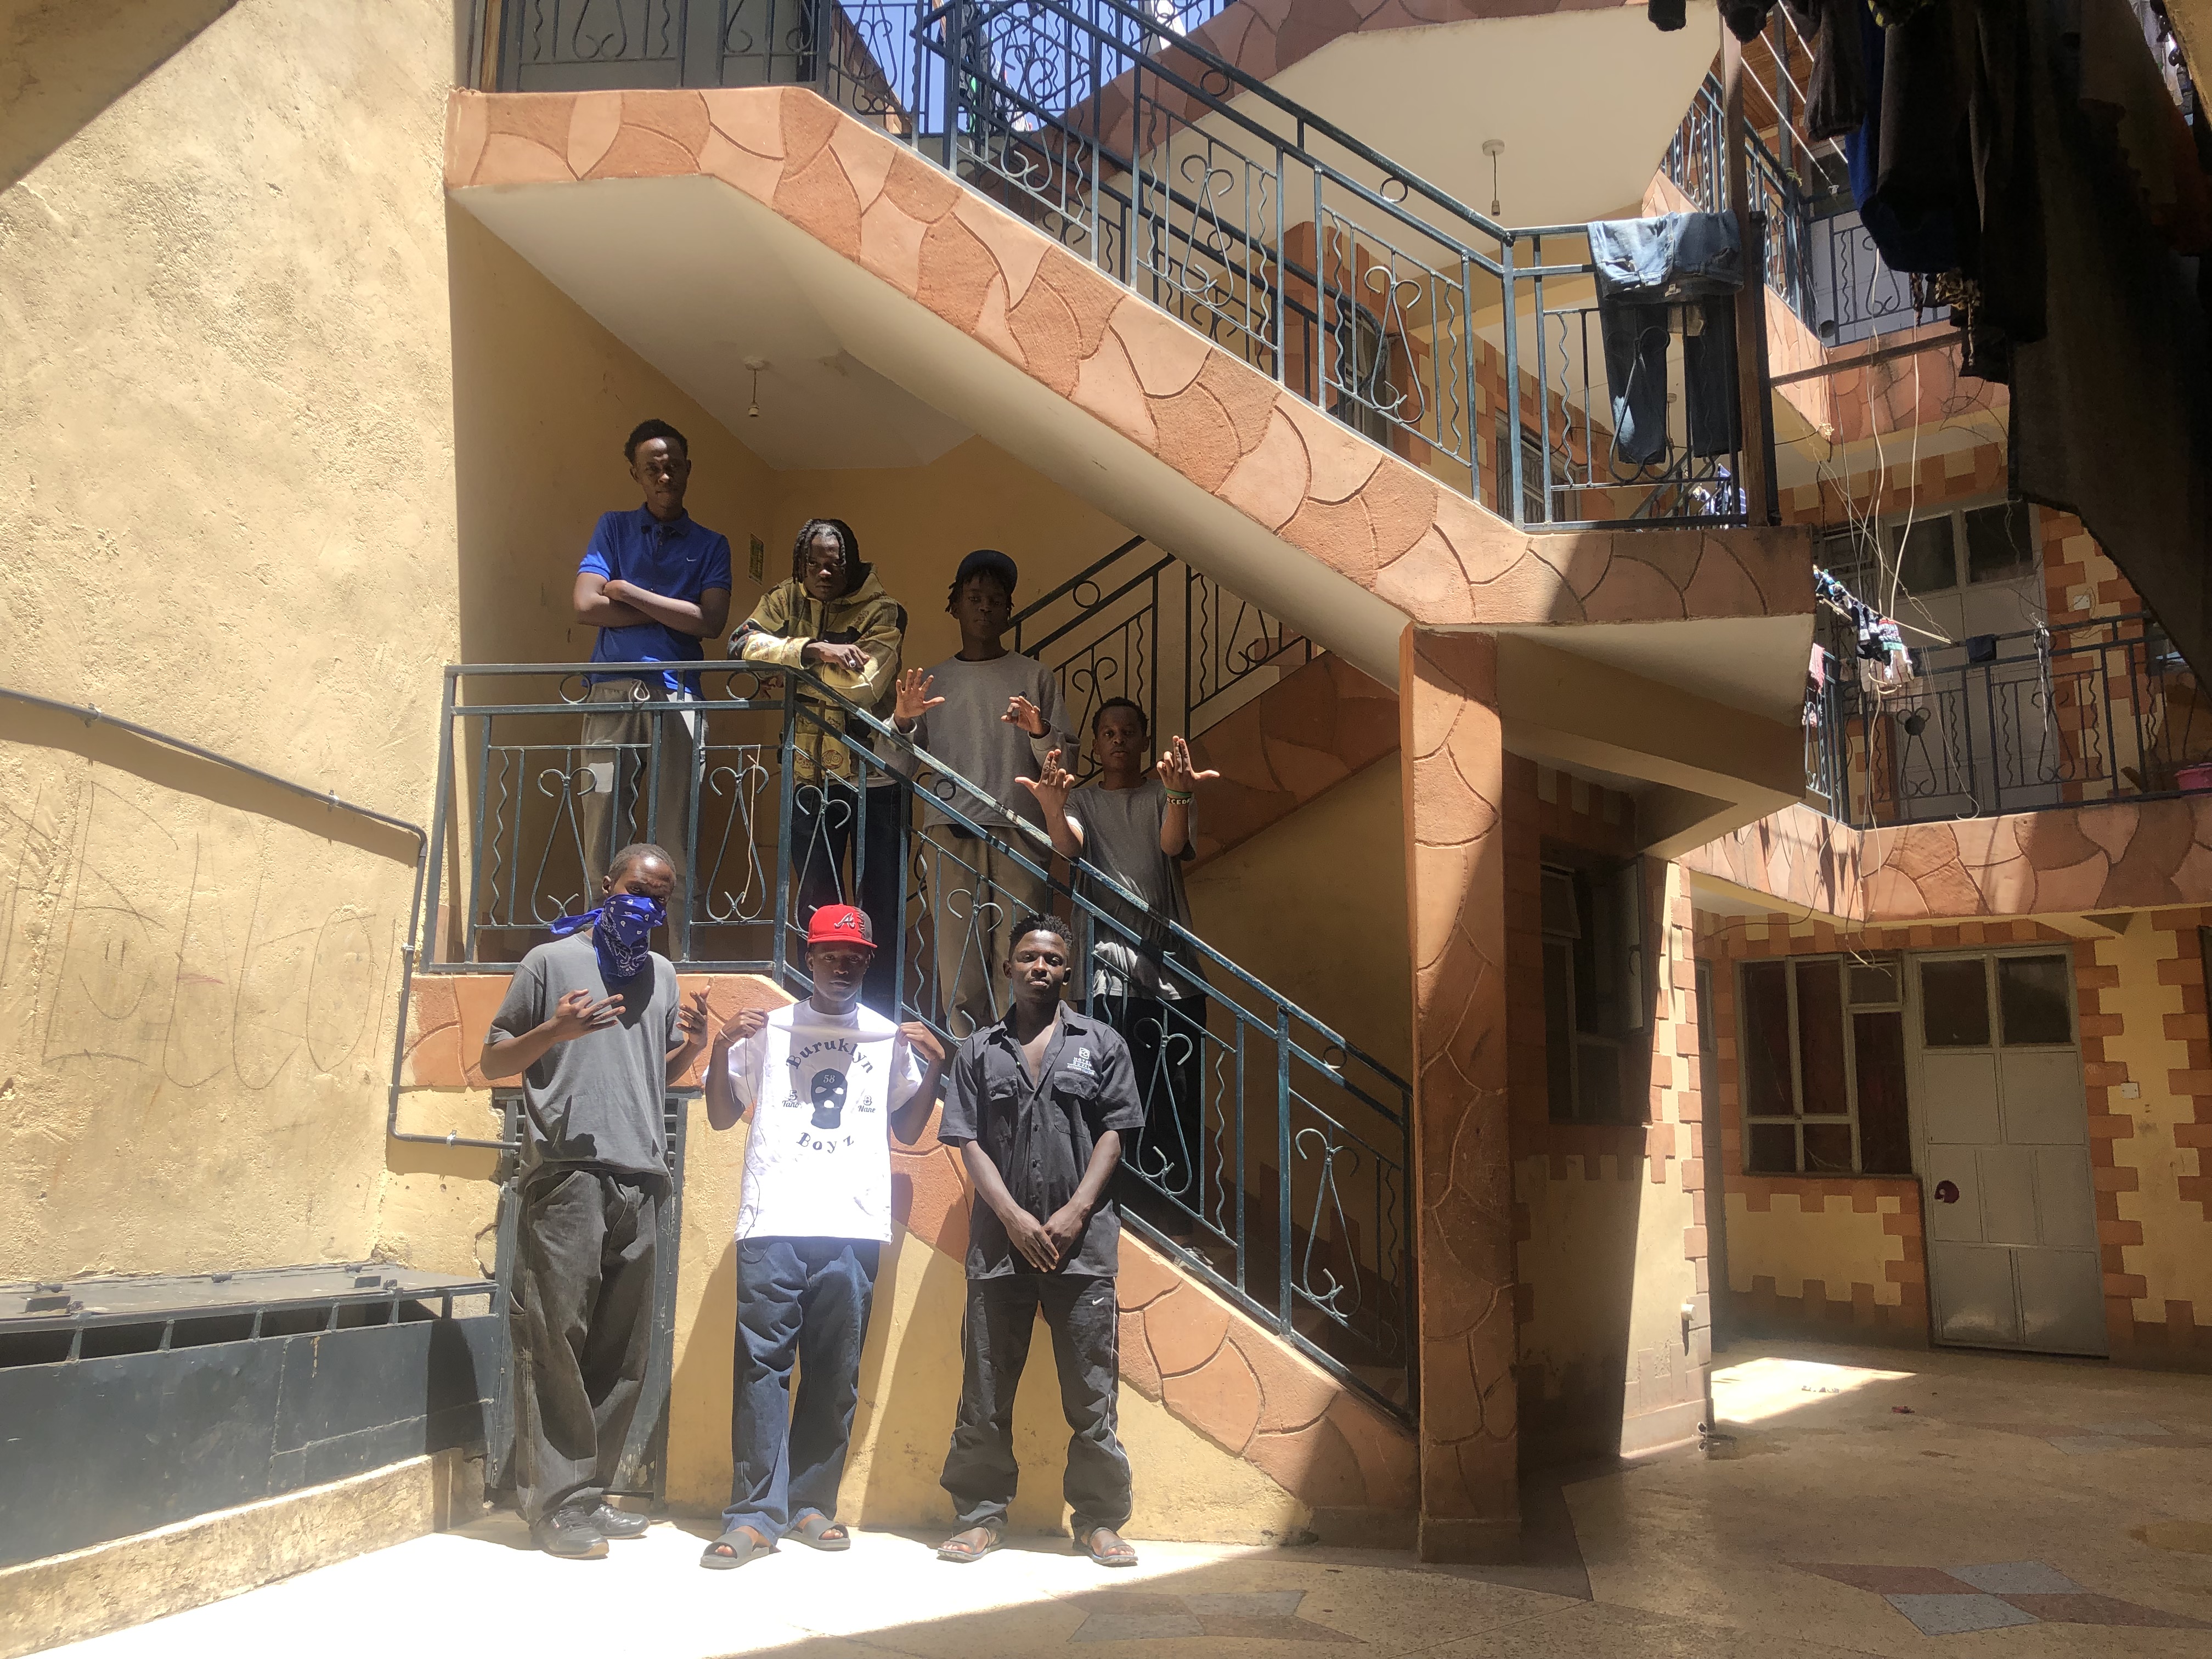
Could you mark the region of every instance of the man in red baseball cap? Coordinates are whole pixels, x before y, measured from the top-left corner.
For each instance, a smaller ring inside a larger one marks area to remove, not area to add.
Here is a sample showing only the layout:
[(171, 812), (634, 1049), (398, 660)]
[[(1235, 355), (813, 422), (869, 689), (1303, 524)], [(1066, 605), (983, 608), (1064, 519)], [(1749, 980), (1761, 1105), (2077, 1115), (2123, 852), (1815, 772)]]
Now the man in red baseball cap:
[[(882, 1246), (891, 1239), (890, 1133), (912, 1146), (927, 1123), (945, 1057), (933, 1034), (920, 1022), (896, 1027), (859, 1000), (876, 944), (865, 911), (840, 903), (815, 909), (808, 927), (809, 998), (781, 1009), (741, 1011), (715, 1036), (704, 1073), (709, 1124), (720, 1131), (751, 1116), (738, 1227), (738, 1320), (732, 1419), (733, 1488), (721, 1534), (701, 1558), (705, 1568), (732, 1569), (774, 1550), (786, 1536), (821, 1551), (848, 1549), (850, 1532), (834, 1518), (856, 1403), (860, 1358)], [(790, 1388), (794, 1362), (801, 1373), (794, 1407)]]

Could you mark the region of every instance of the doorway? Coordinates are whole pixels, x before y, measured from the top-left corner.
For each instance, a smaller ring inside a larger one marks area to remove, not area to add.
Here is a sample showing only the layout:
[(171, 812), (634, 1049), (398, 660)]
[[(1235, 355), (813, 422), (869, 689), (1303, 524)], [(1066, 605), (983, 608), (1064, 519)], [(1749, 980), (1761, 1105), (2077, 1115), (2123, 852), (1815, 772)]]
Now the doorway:
[(2069, 951), (2048, 949), (2007, 952), (1931, 953), (1913, 957), (1911, 1121), (1923, 1203), (1934, 1339), (1938, 1344), (2101, 1356), (2108, 1352)]

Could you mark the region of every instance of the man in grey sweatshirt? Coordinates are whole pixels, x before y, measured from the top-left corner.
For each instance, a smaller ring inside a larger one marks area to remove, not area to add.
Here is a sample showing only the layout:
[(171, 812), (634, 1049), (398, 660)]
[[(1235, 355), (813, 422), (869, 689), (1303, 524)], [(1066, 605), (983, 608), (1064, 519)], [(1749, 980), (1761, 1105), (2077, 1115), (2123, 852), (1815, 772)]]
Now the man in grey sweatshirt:
[[(1073, 754), (1055, 678), (1043, 664), (1004, 647), (1018, 574), (1014, 560), (994, 550), (978, 550), (963, 557), (950, 590), (947, 608), (962, 630), (961, 651), (927, 672), (908, 671), (901, 676), (894, 718), (896, 728), (998, 803), (990, 811), (962, 793), (951, 801), (962, 813), (1047, 868), (1049, 844), (1012, 830), (1014, 817), (1042, 829), (1037, 801), (1018, 780), (1038, 778), (1044, 757), (1054, 749)], [(1002, 850), (952, 822), (922, 789), (925, 872), (934, 922), (934, 983), (942, 1016), (956, 1040), (992, 1024), (1005, 1012), (994, 967), (1007, 957), (1012, 922), (1048, 906), (1048, 885)]]

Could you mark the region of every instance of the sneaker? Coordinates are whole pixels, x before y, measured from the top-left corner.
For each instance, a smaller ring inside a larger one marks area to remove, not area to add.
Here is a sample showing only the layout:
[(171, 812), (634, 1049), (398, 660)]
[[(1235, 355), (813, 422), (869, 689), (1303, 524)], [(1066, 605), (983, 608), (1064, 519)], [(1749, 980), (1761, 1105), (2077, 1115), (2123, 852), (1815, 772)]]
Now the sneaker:
[(589, 1513), (589, 1523), (609, 1540), (625, 1540), (643, 1537), (651, 1523), (647, 1514), (619, 1510), (603, 1501)]
[(555, 1557), (580, 1559), (603, 1558), (606, 1553), (606, 1537), (594, 1522), (591, 1512), (577, 1505), (567, 1505), (538, 1521), (532, 1528), (532, 1541), (539, 1550)]

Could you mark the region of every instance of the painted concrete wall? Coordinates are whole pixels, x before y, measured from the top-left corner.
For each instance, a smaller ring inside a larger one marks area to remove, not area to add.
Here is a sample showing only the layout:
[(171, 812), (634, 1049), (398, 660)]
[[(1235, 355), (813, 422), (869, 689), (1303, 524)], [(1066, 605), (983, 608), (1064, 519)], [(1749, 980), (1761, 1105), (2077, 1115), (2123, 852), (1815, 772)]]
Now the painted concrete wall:
[(1191, 873), (1187, 881), (1195, 932), (1402, 1076), (1408, 1074), (1411, 1022), (1409, 945), (1400, 919), (1407, 901), (1399, 757), (1390, 755)]
[[(250, 0), (178, 8), (156, 27), (38, 29), (11, 17), (7, 78), (41, 96), (9, 102), (9, 185), (0, 196), (0, 598), (6, 684), (142, 720), (405, 817), (428, 818), (438, 672), (456, 637), (451, 407), (440, 149), (453, 58), (454, 7), (444, 0), (337, 8)], [(383, 1048), (411, 853), (336, 819), (74, 724), (27, 720), (10, 709), (0, 730), (0, 1278), (244, 1267), (367, 1255), (381, 1176)]]

